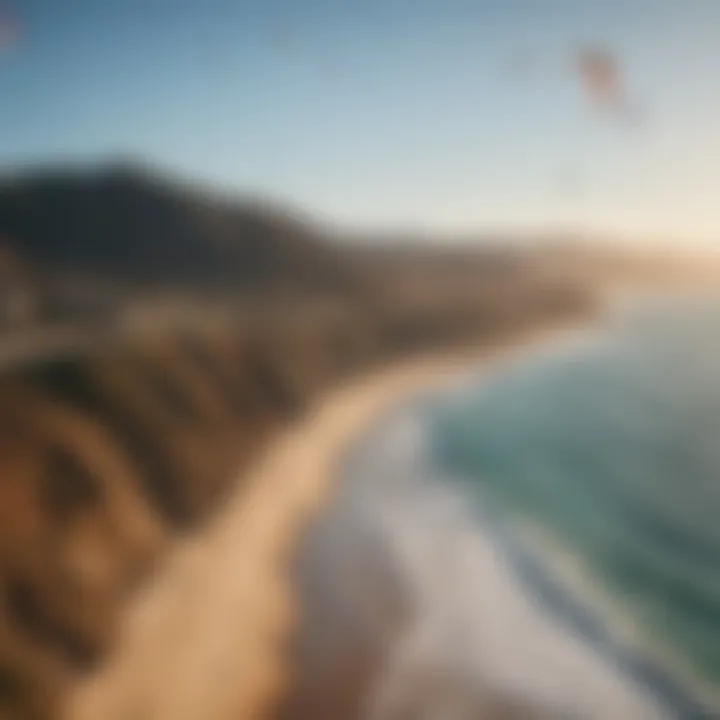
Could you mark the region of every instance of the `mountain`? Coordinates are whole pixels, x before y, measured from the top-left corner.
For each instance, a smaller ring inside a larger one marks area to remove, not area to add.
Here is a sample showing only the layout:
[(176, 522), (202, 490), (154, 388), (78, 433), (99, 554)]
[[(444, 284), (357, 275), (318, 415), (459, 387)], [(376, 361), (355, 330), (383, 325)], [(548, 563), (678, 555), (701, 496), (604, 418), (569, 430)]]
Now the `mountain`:
[(338, 289), (350, 280), (350, 272), (332, 246), (323, 242), (309, 224), (258, 202), (233, 202), (137, 166), (119, 164), (90, 169), (60, 167), (21, 174), (0, 181), (0, 240), (4, 248), (46, 273), (147, 286), (184, 286), (229, 290), (278, 289)]

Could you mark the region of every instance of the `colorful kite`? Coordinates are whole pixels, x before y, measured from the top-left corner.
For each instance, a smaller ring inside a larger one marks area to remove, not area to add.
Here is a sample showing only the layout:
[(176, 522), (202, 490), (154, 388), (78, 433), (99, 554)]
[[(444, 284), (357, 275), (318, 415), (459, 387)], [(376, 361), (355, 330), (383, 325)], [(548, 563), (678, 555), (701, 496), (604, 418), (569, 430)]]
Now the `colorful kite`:
[(582, 85), (590, 100), (599, 108), (605, 110), (623, 110), (628, 105), (621, 71), (618, 61), (611, 52), (597, 47), (587, 47), (579, 50), (576, 55), (576, 68)]
[(5, 53), (13, 50), (19, 45), (22, 34), (21, 25), (16, 15), (9, 10), (0, 8), (0, 53)]

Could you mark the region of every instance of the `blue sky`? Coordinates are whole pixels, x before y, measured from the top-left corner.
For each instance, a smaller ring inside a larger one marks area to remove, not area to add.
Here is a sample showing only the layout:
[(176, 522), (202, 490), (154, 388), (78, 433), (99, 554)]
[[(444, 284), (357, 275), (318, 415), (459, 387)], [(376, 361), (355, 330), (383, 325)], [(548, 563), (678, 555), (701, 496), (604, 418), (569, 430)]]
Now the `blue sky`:
[[(3, 167), (130, 154), (229, 188), (264, 192), (327, 218), (356, 227), (529, 230), (585, 229), (638, 239), (720, 241), (720, 2), (711, 0), (37, 0), (17, 0), (10, 10), (23, 24), (23, 41), (0, 55), (0, 163)], [(633, 122), (599, 113), (580, 83), (573, 59), (577, 49), (589, 44), (605, 47), (616, 55), (637, 115)]]

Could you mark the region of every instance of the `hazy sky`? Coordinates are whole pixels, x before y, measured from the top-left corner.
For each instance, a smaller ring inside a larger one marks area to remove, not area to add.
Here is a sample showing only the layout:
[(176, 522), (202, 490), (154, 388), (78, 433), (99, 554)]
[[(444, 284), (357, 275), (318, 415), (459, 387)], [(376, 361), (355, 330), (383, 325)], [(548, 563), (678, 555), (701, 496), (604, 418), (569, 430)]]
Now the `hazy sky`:
[[(0, 43), (0, 163), (4, 166), (131, 153), (205, 180), (266, 192), (332, 219), (361, 226), (411, 225), (450, 228), (584, 228), (641, 237), (720, 239), (720, 0), (59, 0), (18, 0), (5, 11), (4, 36), (17, 23), (17, 41)], [(605, 47), (618, 58), (633, 110), (631, 118), (600, 112), (582, 88), (574, 59), (579, 48), (590, 45)]]

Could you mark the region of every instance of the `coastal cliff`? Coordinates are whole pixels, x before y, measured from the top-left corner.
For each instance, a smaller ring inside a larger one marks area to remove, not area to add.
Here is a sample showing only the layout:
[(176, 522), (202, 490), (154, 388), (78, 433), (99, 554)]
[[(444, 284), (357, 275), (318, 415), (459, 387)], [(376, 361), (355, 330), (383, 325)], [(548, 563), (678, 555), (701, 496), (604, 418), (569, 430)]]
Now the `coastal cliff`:
[(300, 419), (320, 392), (393, 361), (432, 351), (489, 344), (532, 327), (586, 314), (595, 308), (590, 285), (552, 272), (521, 252), (473, 253), (353, 252), (329, 241), (328, 232), (265, 210), (243, 208), (128, 171), (115, 169), (99, 174), (57, 174), (7, 182), (0, 190), (0, 236), (16, 290), (8, 295), (29, 297), (27, 316), (4, 326), (0, 400), (0, 717), (51, 719), (68, 684), (97, 666), (113, 646), (123, 608), (177, 539), (197, 530), (241, 484), (277, 432)]

